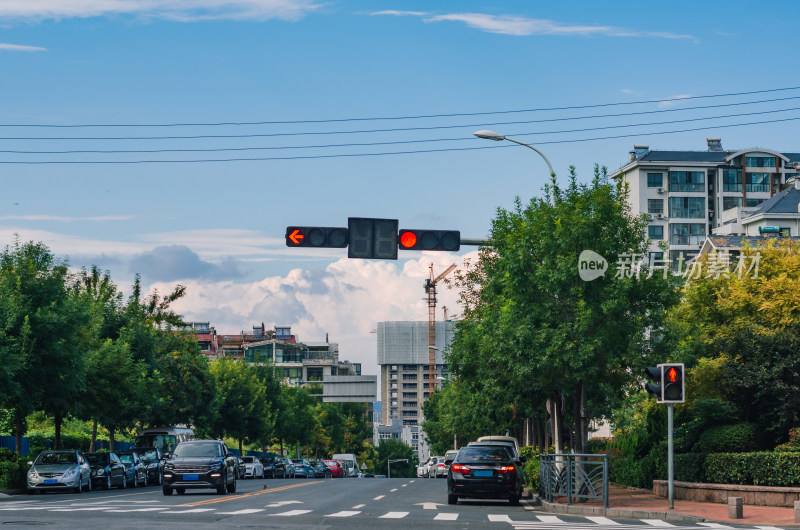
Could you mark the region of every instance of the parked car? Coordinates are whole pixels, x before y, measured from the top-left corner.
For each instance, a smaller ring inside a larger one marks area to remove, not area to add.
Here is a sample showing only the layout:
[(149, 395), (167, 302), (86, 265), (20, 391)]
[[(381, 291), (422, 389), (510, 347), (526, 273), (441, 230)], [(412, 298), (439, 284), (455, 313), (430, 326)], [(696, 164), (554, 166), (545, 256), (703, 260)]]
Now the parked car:
[(297, 477), (314, 478), (314, 471), (310, 464), (308, 460), (304, 459), (292, 459), (295, 469), (295, 476)]
[(428, 472), (427, 478), (446, 478), (447, 474), (447, 468), (445, 464), (445, 459), (442, 455), (441, 457), (433, 457), (433, 460), (430, 465)]
[(161, 471), (162, 461), (164, 457), (160, 449), (156, 448), (138, 447), (131, 449), (137, 452), (146, 467), (148, 484), (161, 485)]
[(518, 440), (514, 437), (508, 436), (490, 435), (492, 436), (484, 436), (480, 437), (475, 441), (478, 443), (490, 442), (491, 443), (498, 442), (513, 445), (514, 450), (513, 455), (518, 460), (521, 453), (520, 452), (520, 448)]
[(459, 450), (455, 449), (453, 450), (449, 450), (445, 452), (444, 458), (445, 474), (445, 478), (449, 468), (456, 456)]
[(292, 460), (287, 457), (282, 457), (281, 459), (284, 465), (284, 478), (295, 478), (296, 471), (295, 466)]
[(426, 463), (425, 467), (424, 476), (426, 478), (432, 478), (431, 473), (431, 469), (434, 468), (439, 461), (443, 461), (443, 457), (439, 456), (431, 456)]
[(240, 458), (244, 462), (245, 468), (244, 478), (264, 478), (264, 467), (260, 460), (254, 456), (244, 456)]
[(147, 467), (135, 451), (122, 451), (117, 453), (126, 470), (128, 484), (135, 488), (141, 485), (143, 487), (147, 485)]
[(229, 455), (234, 459), (235, 463), (235, 473), (237, 479), (245, 479), (246, 467), (244, 462), (240, 456), (233, 454)]
[(461, 449), (451, 465), (447, 478), (447, 504), (457, 504), (459, 498), (508, 498), (510, 505), (518, 505), (522, 492), (522, 485), (521, 474), (516, 461), (507, 448), (498, 446), (469, 445)]
[(416, 471), (417, 475), (418, 478), (424, 477), (425, 468), (427, 461), (425, 462), (420, 462), (417, 467)]
[(35, 491), (40, 493), (50, 490), (69, 490), (79, 493), (85, 490), (91, 491), (92, 484), (91, 477), (91, 468), (83, 454), (79, 451), (47, 451), (40, 452), (35, 461), (27, 462), (31, 466), (27, 474), (27, 487), (29, 492)]
[(323, 462), (331, 471), (331, 477), (335, 478), (344, 477), (344, 470), (341, 465), (337, 460), (323, 460)]
[(262, 464), (265, 478), (276, 478), (276, 475), (284, 476), (280, 462), (280, 457), (275, 454), (268, 454), (258, 458)]
[(514, 460), (519, 464), (521, 464), (523, 459), (522, 458), (517, 451), (515, 447), (512, 442), (496, 441), (488, 441), (480, 442), (476, 441), (474, 442), (470, 442), (467, 446), (481, 446), (502, 447), (506, 449)]
[(127, 478), (128, 474), (124, 465), (117, 454), (112, 452), (94, 452), (92, 453), (86, 453), (85, 456), (91, 468), (91, 476), (94, 487), (108, 490), (115, 486), (123, 489), (127, 487)]
[(324, 462), (320, 461), (309, 461), (310, 464), (314, 472), (314, 478), (332, 478), (332, 471)]
[(192, 440), (179, 443), (164, 464), (162, 479), (162, 488), (163, 494), (169, 496), (174, 489), (180, 495), (184, 495), (186, 488), (216, 488), (218, 494), (232, 493), (236, 491), (236, 461), (229, 452), (225, 443), (220, 440)]
[(332, 459), (339, 461), (343, 468), (345, 472), (343, 476), (347, 477), (352, 478), (358, 477), (359, 473), (359, 466), (355, 455), (351, 453), (349, 454), (336, 454), (332, 455)]

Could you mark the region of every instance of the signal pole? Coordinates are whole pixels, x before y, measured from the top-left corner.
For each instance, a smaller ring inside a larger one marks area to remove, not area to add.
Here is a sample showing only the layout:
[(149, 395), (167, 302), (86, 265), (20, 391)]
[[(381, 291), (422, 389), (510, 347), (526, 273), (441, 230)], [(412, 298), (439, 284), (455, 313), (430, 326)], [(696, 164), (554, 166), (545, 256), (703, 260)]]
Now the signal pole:
[(673, 429), (674, 407), (674, 403), (668, 403), (668, 489), (669, 509), (674, 509), (674, 487), (673, 436)]

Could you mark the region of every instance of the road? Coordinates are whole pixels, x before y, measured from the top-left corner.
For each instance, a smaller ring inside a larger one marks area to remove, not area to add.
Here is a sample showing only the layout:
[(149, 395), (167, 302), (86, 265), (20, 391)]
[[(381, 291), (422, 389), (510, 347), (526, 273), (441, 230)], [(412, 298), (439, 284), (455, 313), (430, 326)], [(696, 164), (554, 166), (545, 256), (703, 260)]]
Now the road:
[(210, 490), (188, 490), (186, 494), (167, 497), (156, 487), (75, 494), (58, 492), (41, 495), (19, 495), (0, 498), (0, 523), (4, 527), (42, 525), (52, 528), (89, 529), (169, 527), (215, 527), (299, 528), (318, 527), (349, 529), (356, 528), (488, 528), (524, 530), (560, 530), (613, 528), (617, 530), (666, 528), (685, 529), (714, 527), (710, 524), (696, 525), (636, 520), (616, 520), (535, 513), (524, 506), (512, 507), (502, 501), (462, 501), (456, 506), (446, 505), (446, 485), (443, 479), (392, 479), (265, 480), (239, 480), (236, 494), (218, 495)]

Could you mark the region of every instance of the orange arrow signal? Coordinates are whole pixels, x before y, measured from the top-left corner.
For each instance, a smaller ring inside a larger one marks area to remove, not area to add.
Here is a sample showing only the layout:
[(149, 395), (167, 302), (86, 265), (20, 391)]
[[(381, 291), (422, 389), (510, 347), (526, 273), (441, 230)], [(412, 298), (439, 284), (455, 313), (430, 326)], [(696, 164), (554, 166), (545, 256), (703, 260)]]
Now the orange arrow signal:
[(295, 229), (289, 236), (289, 238), (294, 244), (299, 245), (300, 245), (302, 240), (305, 236), (303, 235), (299, 229)]

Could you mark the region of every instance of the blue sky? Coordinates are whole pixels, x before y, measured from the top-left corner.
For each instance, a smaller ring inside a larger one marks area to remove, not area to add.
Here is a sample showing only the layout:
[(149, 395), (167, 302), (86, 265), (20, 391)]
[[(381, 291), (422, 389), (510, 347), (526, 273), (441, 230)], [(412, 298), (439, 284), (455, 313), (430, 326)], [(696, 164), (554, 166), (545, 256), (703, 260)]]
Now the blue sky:
[[(795, 2), (688, 2), (462, 2), (255, 0), (0, 0), (0, 179), (0, 242), (7, 243), (15, 232), (24, 239), (43, 240), (76, 267), (93, 264), (108, 268), (124, 288), (138, 271), (149, 287), (166, 290), (179, 281), (190, 288), (181, 308), (190, 319), (211, 321), (222, 332), (236, 332), (256, 324), (292, 324), (302, 339), (339, 341), (343, 357), (374, 367), (374, 336), (368, 333), (380, 320), (426, 319), (422, 285), (431, 261), (439, 271), (471, 250), (455, 255), (403, 253), (399, 262), (347, 261), (345, 251), (287, 249), (283, 237), (287, 225), (346, 226), (348, 216), (398, 218), (401, 228), (460, 229), (465, 237), (485, 237), (496, 209), (540, 193), (548, 173), (542, 159), (525, 148), (473, 138), (474, 130), (489, 128), (539, 146), (562, 177), (573, 164), (582, 178), (589, 178), (594, 163), (617, 169), (635, 142), (659, 149), (704, 150), (706, 136), (721, 136), (725, 148), (759, 147), (798, 152), (797, 120), (654, 136), (653, 132), (800, 117), (800, 98), (703, 110), (694, 107), (800, 96), (798, 90), (559, 111), (507, 112), (528, 109), (582, 106), (766, 90), (799, 86), (793, 62), (799, 9)], [(9, 162), (97, 162), (300, 157), (313, 158), (216, 162), (109, 164), (22, 164)], [(774, 113), (635, 127), (620, 126), (767, 111)], [(165, 149), (194, 151), (147, 153), (13, 153), (7, 151), (152, 151)], [(662, 113), (544, 122), (540, 120), (667, 110)], [(319, 121), (448, 114), (462, 116), (326, 122)], [(274, 122), (256, 125), (158, 126), (167, 124)], [(377, 153), (455, 148), (451, 151), (373, 156)], [(634, 136), (585, 142), (548, 143), (613, 135)], [(445, 292), (441, 301), (458, 314), (454, 292)], [(119, 127), (33, 127), (29, 125), (124, 125)], [(613, 126), (614, 130), (574, 131)], [(178, 139), (164, 136), (217, 136)]]

